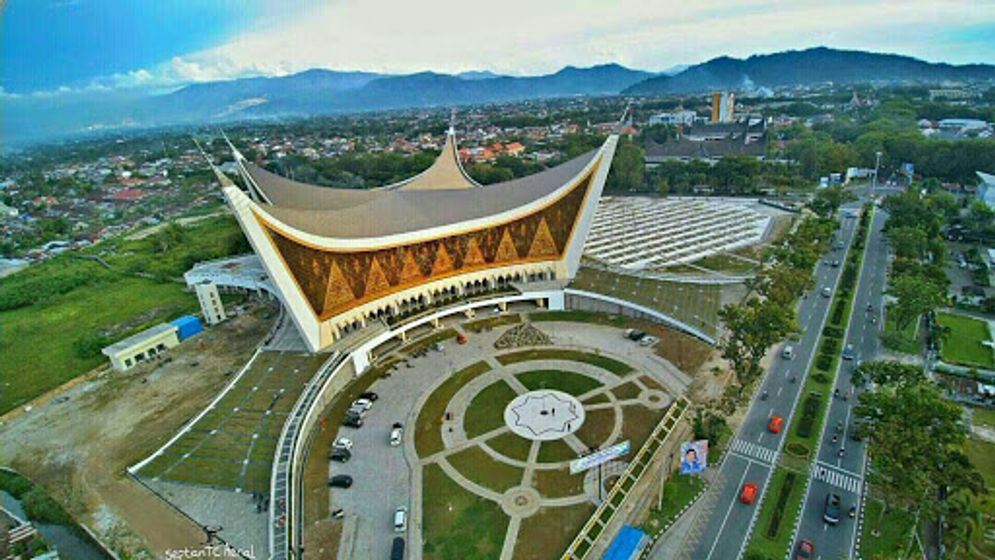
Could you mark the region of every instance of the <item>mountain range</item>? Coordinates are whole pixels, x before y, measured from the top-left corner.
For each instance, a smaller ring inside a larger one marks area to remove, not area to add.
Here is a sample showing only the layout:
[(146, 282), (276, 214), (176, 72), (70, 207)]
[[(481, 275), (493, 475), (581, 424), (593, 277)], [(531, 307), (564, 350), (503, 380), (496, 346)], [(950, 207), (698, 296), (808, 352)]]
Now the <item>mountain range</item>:
[(507, 76), (479, 70), (453, 75), (429, 71), (397, 76), (370, 72), (315, 69), (280, 77), (260, 77), (192, 84), (164, 94), (120, 92), (70, 100), (27, 96), (0, 104), (3, 143), (34, 141), (77, 132), (126, 127), (134, 128), (189, 123), (212, 123), (251, 118), (297, 116), (435, 106), (447, 106), (573, 96), (691, 94), (720, 90), (736, 90), (797, 85), (868, 83), (935, 83), (948, 80), (961, 81), (995, 80), (995, 66), (984, 64), (958, 65), (931, 63), (906, 56), (819, 48), (754, 56), (744, 59), (720, 57), (693, 66), (676, 66), (659, 73), (606, 64), (584, 68), (567, 66), (555, 73), (535, 76)]

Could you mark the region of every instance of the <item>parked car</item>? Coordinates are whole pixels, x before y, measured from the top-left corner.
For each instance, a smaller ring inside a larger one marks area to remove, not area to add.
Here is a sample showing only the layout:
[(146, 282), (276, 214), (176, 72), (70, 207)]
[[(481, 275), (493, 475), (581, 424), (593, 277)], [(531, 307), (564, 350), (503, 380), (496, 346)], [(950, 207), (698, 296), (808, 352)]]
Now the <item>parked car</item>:
[(351, 450), (353, 446), (353, 443), (351, 439), (344, 437), (338, 437), (333, 443), (333, 449), (340, 449)]
[(361, 410), (364, 412), (369, 410), (373, 406), (373, 401), (369, 399), (363, 398), (359, 398), (350, 405), (350, 410)]
[(394, 524), (394, 528), (395, 532), (402, 532), (406, 530), (407, 510), (406, 506), (400, 506), (395, 510), (393, 518)]
[(631, 340), (635, 341), (639, 341), (646, 336), (646, 333), (640, 330), (636, 329), (627, 329), (625, 332), (625, 337)]
[(834, 260), (832, 263), (832, 267), (834, 268), (838, 268), (840, 265), (840, 261), (838, 260)]
[(360, 394), (358, 399), (364, 399), (373, 402), (375, 402), (379, 397), (377, 393), (371, 391), (367, 391)]
[(826, 495), (823, 520), (830, 525), (836, 525), (839, 521), (841, 499), (839, 495), (834, 493), (830, 493)]
[(347, 427), (356, 428), (360, 428), (364, 423), (363, 419), (356, 416), (347, 415), (345, 419), (342, 421), (342, 425)]
[(796, 556), (796, 560), (811, 560), (814, 556), (814, 544), (810, 541), (806, 539), (803, 539), (798, 543)]
[(353, 480), (351, 476), (347, 475), (336, 475), (331, 478), (329, 482), (329, 487), (348, 488), (352, 486)]
[(404, 558), (405, 540), (401, 537), (394, 537), (391, 550), (391, 560), (403, 560)]
[(844, 348), (842, 355), (842, 360), (854, 360), (854, 350), (852, 344), (847, 344)]
[(647, 335), (639, 340), (639, 345), (644, 346), (649, 346), (653, 344), (659, 340), (656, 336)]
[(754, 483), (750, 482), (745, 484), (742, 490), (739, 498), (742, 503), (749, 505), (753, 504), (755, 500), (757, 494), (758, 486)]
[(395, 422), (392, 427), (389, 438), (389, 442), (391, 446), (398, 446), (402, 443), (403, 429), (403, 425), (399, 422)]
[(349, 461), (351, 457), (351, 451), (344, 449), (334, 449), (329, 456), (331, 460), (336, 462), (345, 463)]
[(783, 417), (775, 415), (770, 418), (768, 425), (768, 428), (771, 432), (776, 434), (779, 433), (783, 426)]

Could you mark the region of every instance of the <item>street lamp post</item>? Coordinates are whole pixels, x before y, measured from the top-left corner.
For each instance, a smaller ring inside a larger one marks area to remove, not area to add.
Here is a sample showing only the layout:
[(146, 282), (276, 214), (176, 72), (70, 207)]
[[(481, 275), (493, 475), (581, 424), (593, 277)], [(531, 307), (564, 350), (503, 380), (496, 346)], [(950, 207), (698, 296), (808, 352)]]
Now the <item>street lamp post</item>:
[(874, 195), (875, 191), (878, 180), (878, 171), (882, 152), (877, 150), (876, 154), (876, 158), (875, 169), (872, 184), (871, 194)]

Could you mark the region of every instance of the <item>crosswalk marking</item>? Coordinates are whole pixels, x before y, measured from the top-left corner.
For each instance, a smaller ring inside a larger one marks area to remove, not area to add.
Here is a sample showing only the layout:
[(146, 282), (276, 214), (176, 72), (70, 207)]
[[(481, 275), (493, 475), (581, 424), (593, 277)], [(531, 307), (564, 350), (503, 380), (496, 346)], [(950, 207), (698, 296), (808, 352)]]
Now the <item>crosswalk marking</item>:
[(732, 448), (733, 451), (754, 459), (770, 464), (775, 461), (777, 452), (773, 450), (738, 438), (733, 441)]
[(827, 483), (831, 485), (856, 494), (860, 494), (861, 485), (860, 478), (840, 472), (834, 469), (828, 468), (821, 466), (813, 466), (813, 475), (816, 479)]

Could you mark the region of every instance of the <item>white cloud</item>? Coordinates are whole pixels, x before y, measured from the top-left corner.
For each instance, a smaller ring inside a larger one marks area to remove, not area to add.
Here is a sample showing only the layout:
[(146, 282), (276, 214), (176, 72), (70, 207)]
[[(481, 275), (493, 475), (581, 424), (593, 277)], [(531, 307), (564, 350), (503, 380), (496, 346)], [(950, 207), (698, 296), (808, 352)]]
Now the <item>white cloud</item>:
[(931, 37), (970, 25), (995, 24), (995, 1), (952, 0), (940, 3), (930, 0), (869, 3), (863, 0), (771, 2), (740, 0), (692, 2), (625, 0), (610, 2), (598, 0), (507, 0), (494, 6), (435, 0), (384, 3), (366, 0), (344, 0), (314, 9), (298, 19), (247, 30), (216, 47), (171, 58), (155, 67), (99, 78), (83, 89), (151, 87), (174, 87), (181, 84), (253, 76), (283, 75), (311, 68), (351, 69), (398, 73), (431, 70), (447, 73), (479, 68), (508, 74), (533, 74), (554, 71), (567, 64), (583, 66), (612, 62), (655, 71), (680, 63), (697, 63), (719, 55), (739, 56), (826, 44), (835, 47), (897, 52), (932, 60), (972, 62), (978, 49), (966, 49), (948, 40), (929, 41)]

